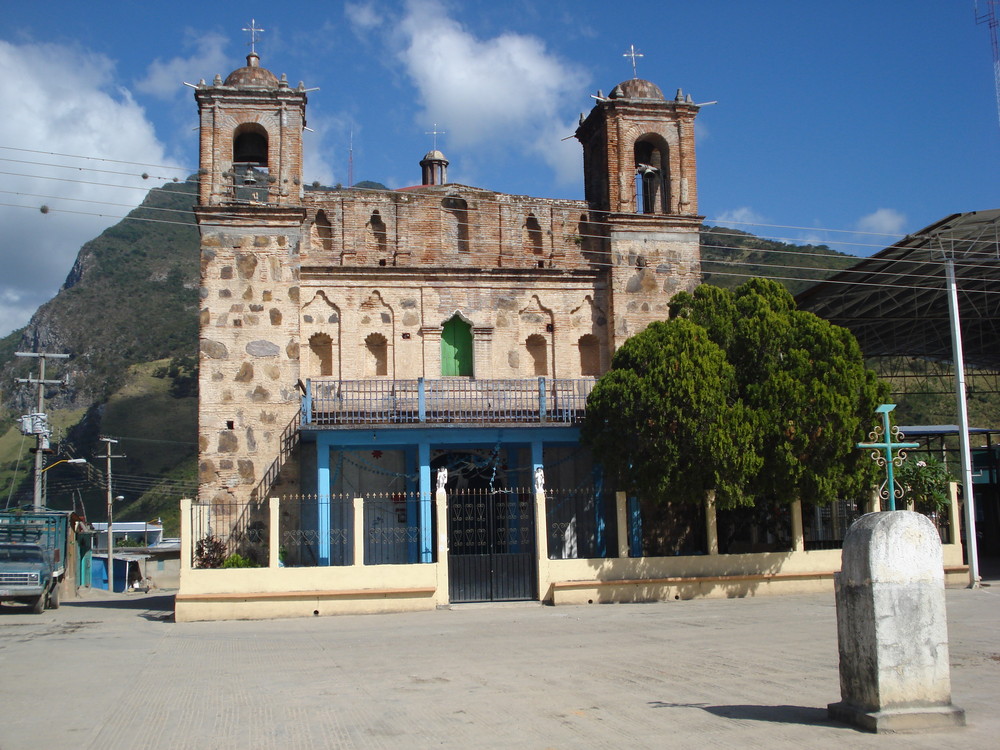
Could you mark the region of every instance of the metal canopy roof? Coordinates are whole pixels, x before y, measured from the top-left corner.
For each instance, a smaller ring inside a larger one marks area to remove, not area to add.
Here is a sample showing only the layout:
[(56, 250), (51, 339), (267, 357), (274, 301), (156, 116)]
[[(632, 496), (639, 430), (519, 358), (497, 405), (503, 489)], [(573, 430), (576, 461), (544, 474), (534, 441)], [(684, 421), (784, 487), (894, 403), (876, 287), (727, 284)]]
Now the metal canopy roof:
[(967, 367), (997, 371), (1000, 367), (1000, 209), (951, 215), (797, 295), (799, 307), (853, 331), (867, 357), (902, 355), (950, 362), (953, 358), (947, 294), (944, 257), (954, 256), (965, 363)]

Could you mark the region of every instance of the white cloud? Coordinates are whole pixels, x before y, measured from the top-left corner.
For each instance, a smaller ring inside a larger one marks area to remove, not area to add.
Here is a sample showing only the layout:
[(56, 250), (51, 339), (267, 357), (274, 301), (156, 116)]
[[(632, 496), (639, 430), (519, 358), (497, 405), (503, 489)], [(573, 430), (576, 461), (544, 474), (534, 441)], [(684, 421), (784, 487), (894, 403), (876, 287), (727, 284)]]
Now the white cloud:
[(356, 31), (361, 32), (366, 32), (381, 25), (382, 23), (382, 15), (376, 8), (374, 3), (345, 3), (345, 13), (349, 21)]
[[(114, 63), (104, 56), (60, 45), (28, 43), (17, 45), (0, 40), (0, 105), (5, 113), (0, 122), (0, 158), (6, 171), (18, 174), (4, 176), (1, 203), (16, 205), (0, 207), (0, 262), (4, 271), (0, 280), (0, 336), (26, 324), (34, 310), (57, 291), (72, 266), (80, 247), (140, 202), (153, 183), (186, 176), (184, 172), (144, 165), (171, 167), (142, 108), (123, 90), (115, 87)], [(114, 174), (90, 171), (96, 169), (132, 174)], [(140, 173), (148, 172), (153, 178), (143, 181)], [(44, 205), (51, 210), (43, 214), (39, 208)], [(92, 158), (72, 158), (66, 154)]]
[[(449, 16), (437, 0), (410, 0), (395, 37), (397, 55), (416, 86), (423, 109), (419, 117), (423, 125), (437, 123), (447, 132), (447, 145), (456, 149), (483, 148), (495, 159), (497, 150), (512, 148), (542, 156), (562, 179), (573, 179), (579, 171), (579, 145), (559, 141), (574, 131), (576, 126), (566, 124), (559, 116), (587, 85), (583, 71), (562, 61), (538, 37), (509, 33), (486, 39), (478, 38)], [(566, 167), (571, 154), (574, 167), (572, 177)]]
[(137, 91), (162, 99), (171, 100), (187, 90), (181, 83), (185, 81), (195, 83), (202, 78), (218, 73), (224, 75), (233, 65), (224, 52), (228, 39), (222, 35), (215, 33), (207, 33), (199, 36), (188, 35), (184, 48), (193, 48), (192, 53), (186, 57), (176, 57), (165, 61), (158, 58), (149, 65), (146, 76), (134, 84)]
[(739, 208), (726, 211), (717, 216), (708, 220), (710, 223), (729, 224), (737, 224), (752, 225), (769, 223), (765, 217), (748, 207), (741, 207)]
[(320, 118), (312, 121), (311, 132), (303, 133), (303, 178), (307, 184), (317, 181), (326, 186), (334, 185), (337, 181), (347, 183), (346, 175), (338, 176), (326, 156), (336, 152), (328, 145), (332, 135), (338, 137), (340, 133), (346, 132), (347, 126), (340, 118)]
[(881, 208), (863, 217), (857, 222), (856, 227), (858, 231), (866, 233), (890, 235), (899, 235), (904, 234), (904, 227), (906, 223), (906, 215), (893, 209)]

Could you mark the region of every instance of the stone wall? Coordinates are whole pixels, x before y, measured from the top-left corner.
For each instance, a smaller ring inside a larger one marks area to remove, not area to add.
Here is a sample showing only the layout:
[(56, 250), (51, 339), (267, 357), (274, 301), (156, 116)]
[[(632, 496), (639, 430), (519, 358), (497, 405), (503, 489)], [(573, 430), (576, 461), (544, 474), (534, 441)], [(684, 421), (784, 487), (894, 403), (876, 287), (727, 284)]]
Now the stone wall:
[(272, 209), (263, 217), (252, 209), (212, 211), (203, 208), (198, 210), (202, 234), (202, 303), (200, 325), (199, 440), (201, 499), (217, 502), (244, 502), (279, 453), (280, 436), (298, 410), (298, 397), (295, 385), (299, 377), (299, 316), (298, 251), (302, 211)]

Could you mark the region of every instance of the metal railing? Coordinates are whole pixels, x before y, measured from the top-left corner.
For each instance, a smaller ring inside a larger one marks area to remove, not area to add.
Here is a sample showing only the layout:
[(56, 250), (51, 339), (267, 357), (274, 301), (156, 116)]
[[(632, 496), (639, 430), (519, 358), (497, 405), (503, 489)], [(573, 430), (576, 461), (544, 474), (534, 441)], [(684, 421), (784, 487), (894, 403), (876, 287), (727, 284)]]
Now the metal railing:
[(617, 518), (613, 493), (597, 493), (593, 487), (574, 489), (546, 489), (546, 520), (549, 559), (584, 559), (617, 557)]
[(193, 503), (191, 509), (192, 537), (194, 541), (192, 565), (198, 568), (212, 568), (223, 567), (238, 561), (261, 567), (267, 565), (270, 540), (269, 515), (266, 503), (239, 504), (235, 503)]
[(319, 426), (362, 424), (492, 423), (533, 423), (574, 424), (581, 421), (585, 413), (587, 399), (596, 382), (596, 378), (562, 379), (547, 378), (490, 380), (455, 377), (436, 380), (398, 380), (382, 379), (360, 380), (309, 380), (302, 401), (302, 420), (304, 425)]

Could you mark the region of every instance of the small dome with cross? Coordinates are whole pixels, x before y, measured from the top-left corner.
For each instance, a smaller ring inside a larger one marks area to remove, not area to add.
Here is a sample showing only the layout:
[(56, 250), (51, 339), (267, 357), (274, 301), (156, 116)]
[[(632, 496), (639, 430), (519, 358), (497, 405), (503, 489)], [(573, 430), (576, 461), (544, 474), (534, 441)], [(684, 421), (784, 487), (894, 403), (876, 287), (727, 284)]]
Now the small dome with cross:
[(655, 84), (649, 81), (637, 78), (633, 78), (625, 81), (619, 84), (613, 89), (609, 95), (610, 99), (651, 99), (663, 101), (665, 98), (661, 89)]
[(224, 85), (241, 88), (278, 88), (279, 82), (276, 76), (270, 71), (260, 66), (259, 56), (254, 52), (247, 56), (247, 65), (231, 72), (225, 80)]

